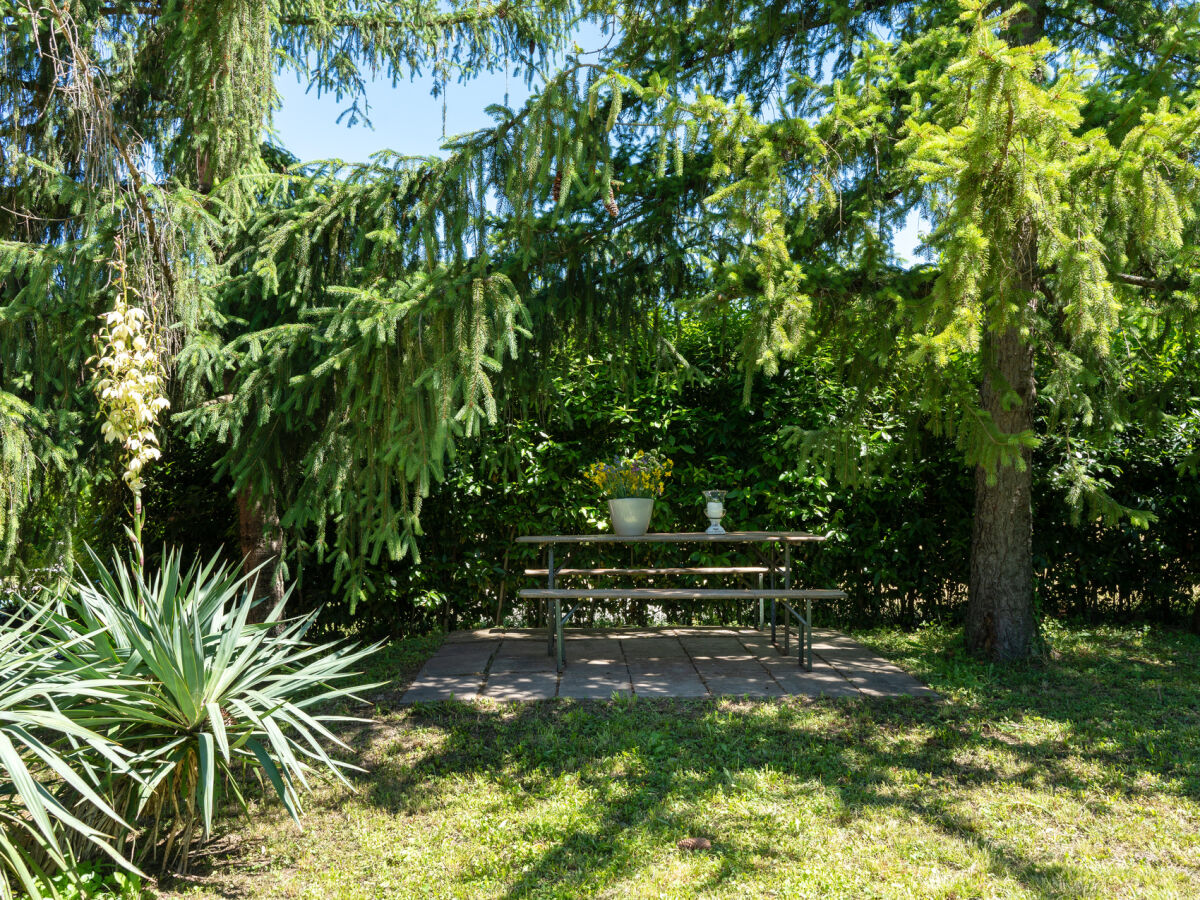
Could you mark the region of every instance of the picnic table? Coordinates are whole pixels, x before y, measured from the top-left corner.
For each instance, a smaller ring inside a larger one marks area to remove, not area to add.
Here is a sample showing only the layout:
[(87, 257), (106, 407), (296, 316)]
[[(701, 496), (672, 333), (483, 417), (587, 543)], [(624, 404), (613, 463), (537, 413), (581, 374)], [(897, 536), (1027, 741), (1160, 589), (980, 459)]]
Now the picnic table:
[[(566, 535), (534, 535), (517, 537), (517, 543), (544, 545), (546, 567), (525, 569), (526, 576), (545, 576), (546, 587), (520, 590), (519, 597), (545, 602), (548, 622), (547, 653), (556, 657), (559, 672), (565, 667), (564, 627), (583, 601), (613, 599), (652, 602), (675, 600), (758, 600), (760, 629), (764, 627), (764, 604), (770, 603), (771, 640), (778, 646), (777, 605), (784, 607), (783, 654), (790, 653), (791, 619), (797, 619), (797, 662), (812, 671), (812, 601), (846, 597), (841, 590), (793, 587), (793, 547), (827, 540), (829, 535), (784, 531), (748, 531), (711, 534), (706, 532), (684, 533), (649, 533), (633, 537), (612, 534)], [(700, 566), (580, 568), (556, 565), (556, 549), (588, 544), (744, 544), (758, 551), (760, 564), (745, 566)], [(756, 588), (720, 587), (674, 587), (670, 588), (608, 587), (561, 587), (559, 579), (637, 577), (700, 576), (710, 578), (758, 579)], [(799, 601), (804, 601), (804, 614), (799, 612)], [(564, 603), (571, 603), (564, 613)]]

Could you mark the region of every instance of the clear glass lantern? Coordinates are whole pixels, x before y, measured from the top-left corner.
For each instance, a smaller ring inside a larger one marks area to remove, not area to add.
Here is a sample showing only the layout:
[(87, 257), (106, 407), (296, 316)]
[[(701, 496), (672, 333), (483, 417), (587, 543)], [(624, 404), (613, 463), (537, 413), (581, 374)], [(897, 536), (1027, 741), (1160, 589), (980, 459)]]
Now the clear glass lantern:
[(726, 534), (725, 530), (720, 523), (724, 513), (724, 499), (727, 492), (723, 490), (709, 490), (701, 492), (706, 502), (705, 513), (711, 523), (704, 533), (713, 534)]

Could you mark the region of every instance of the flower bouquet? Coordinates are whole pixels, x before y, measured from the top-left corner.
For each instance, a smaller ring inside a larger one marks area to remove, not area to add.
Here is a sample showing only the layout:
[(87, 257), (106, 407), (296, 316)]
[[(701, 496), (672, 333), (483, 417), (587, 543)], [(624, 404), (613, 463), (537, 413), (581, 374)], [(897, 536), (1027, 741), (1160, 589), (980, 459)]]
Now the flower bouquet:
[(594, 463), (585, 473), (587, 478), (599, 488), (603, 496), (607, 497), (615, 534), (625, 536), (637, 536), (646, 533), (653, 510), (654, 499), (662, 493), (665, 480), (672, 473), (672, 460), (639, 450), (631, 456), (616, 456), (612, 460)]

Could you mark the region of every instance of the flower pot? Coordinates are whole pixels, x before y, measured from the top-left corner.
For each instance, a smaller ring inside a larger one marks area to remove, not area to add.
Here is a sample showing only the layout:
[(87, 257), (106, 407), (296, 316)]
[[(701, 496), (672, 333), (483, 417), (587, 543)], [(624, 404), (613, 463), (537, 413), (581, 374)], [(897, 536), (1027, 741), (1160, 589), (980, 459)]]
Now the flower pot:
[(653, 498), (621, 498), (619, 499), (610, 499), (608, 503), (614, 532), (621, 536), (639, 536), (645, 534), (648, 528), (653, 509), (654, 502)]

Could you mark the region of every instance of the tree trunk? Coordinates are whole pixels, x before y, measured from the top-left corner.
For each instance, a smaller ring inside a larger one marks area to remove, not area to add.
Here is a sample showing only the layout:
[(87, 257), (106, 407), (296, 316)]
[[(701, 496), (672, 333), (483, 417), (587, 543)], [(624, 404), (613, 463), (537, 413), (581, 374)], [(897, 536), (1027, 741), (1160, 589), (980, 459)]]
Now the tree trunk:
[[(1034, 633), (1032, 563), (1031, 453), (1023, 448), (1019, 456), (1024, 465), (1002, 464), (991, 475), (984, 465), (976, 466), (976, 485), (966, 640), (969, 650), (997, 661), (1010, 661), (1025, 658), (1030, 653)], [(1033, 350), (1016, 328), (1010, 328), (1001, 335), (989, 333), (984, 340), (985, 379), (981, 391), (981, 407), (991, 415), (1002, 433), (1015, 434), (1032, 427), (1032, 405), (1035, 394)], [(1005, 411), (1000, 399), (1006, 382), (1021, 396), (1021, 405)]]
[(251, 612), (250, 621), (262, 622), (267, 614), (283, 601), (284, 591), (281, 563), (283, 548), (283, 536), (274, 502), (269, 500), (264, 504), (255, 499), (245, 488), (237, 493), (240, 544), (243, 557), (243, 571), (248, 573), (259, 567), (254, 586), (254, 598), (263, 601)]
[[(1032, 523), (1031, 491), (1032, 474), (1030, 449), (1021, 448), (1018, 462), (1011, 459), (991, 473), (985, 465), (977, 465), (967, 622), (964, 634), (969, 651), (1002, 663), (1023, 659), (1031, 654), (1036, 627), (1033, 614)], [(986, 330), (982, 343), (983, 382), (980, 391), (980, 403), (1002, 434), (1011, 435), (1033, 430), (1033, 407), (1036, 396), (1033, 347), (1016, 323), (1011, 323), (1001, 332)], [(1038, 235), (1034, 223), (1028, 220), (1018, 227), (1012, 253), (1012, 271), (1007, 284), (1019, 307), (1036, 304)], [(1011, 45), (1029, 45), (1043, 37), (1043, 3), (1033, 0), (1013, 21), (1006, 37)], [(1007, 409), (1003, 398), (1010, 388), (1021, 401)]]
[[(976, 468), (968, 611), (965, 633), (968, 650), (1003, 663), (1028, 657), (1034, 638), (1032, 553), (1031, 450), (1022, 447), (1018, 459), (1009, 458), (993, 470), (981, 463)], [(1033, 430), (1033, 407), (1036, 397), (1033, 346), (1015, 322), (1002, 332), (986, 331), (982, 343), (983, 383), (980, 390), (980, 405), (1003, 435), (1013, 435)], [(1013, 258), (1014, 272), (1010, 284), (1020, 304), (1036, 304), (1036, 280), (1037, 234), (1032, 221), (1021, 227)], [(1016, 393), (1020, 403), (1004, 402), (1009, 389)]]

